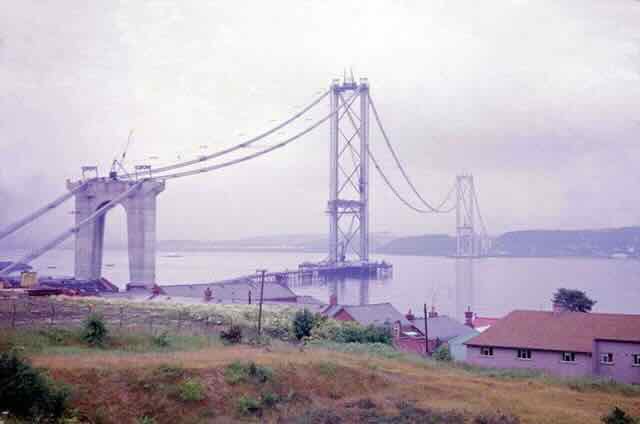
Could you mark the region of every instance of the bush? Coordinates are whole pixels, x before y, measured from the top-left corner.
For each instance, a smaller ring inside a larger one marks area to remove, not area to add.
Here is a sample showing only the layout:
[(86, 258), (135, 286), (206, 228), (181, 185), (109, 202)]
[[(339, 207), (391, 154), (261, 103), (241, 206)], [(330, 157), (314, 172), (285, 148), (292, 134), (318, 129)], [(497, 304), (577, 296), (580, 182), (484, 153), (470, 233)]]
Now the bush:
[(144, 416), (136, 420), (136, 424), (156, 424), (156, 420), (152, 417), (146, 416)]
[(365, 327), (355, 322), (348, 321), (324, 320), (316, 327), (311, 332), (312, 338), (317, 339), (321, 339), (333, 341), (340, 343), (381, 343), (391, 345), (392, 339), (391, 329), (388, 327), (381, 327), (369, 326)]
[(18, 417), (42, 419), (58, 419), (63, 415), (67, 407), (67, 402), (69, 395), (68, 391), (55, 385), (47, 376), (37, 369), (33, 368), (29, 363), (17, 355), (14, 351), (0, 353), (0, 411), (7, 410)]
[(179, 385), (179, 396), (181, 400), (186, 401), (199, 401), (205, 399), (204, 389), (203, 385), (199, 381), (192, 379), (188, 379)]
[(317, 326), (323, 319), (319, 314), (314, 314), (306, 309), (300, 311), (300, 310), (295, 313), (293, 321), (293, 328), (295, 337), (299, 340), (305, 337), (310, 337), (313, 328)]
[(638, 424), (639, 420), (629, 415), (623, 410), (615, 406), (607, 415), (602, 417), (601, 420), (604, 424)]
[(241, 343), (242, 339), (242, 329), (239, 325), (231, 324), (227, 330), (222, 330), (220, 334), (220, 338), (222, 339), (224, 343), (229, 344), (236, 344)]
[(257, 384), (265, 383), (272, 378), (273, 372), (270, 368), (260, 366), (251, 361), (245, 364), (237, 361), (229, 365), (225, 370), (225, 381), (230, 384), (236, 384), (242, 382), (250, 382)]
[(107, 336), (108, 332), (106, 326), (102, 317), (99, 314), (91, 313), (83, 323), (83, 330), (82, 337), (89, 345), (94, 346), (103, 346)]
[(152, 338), (152, 342), (155, 346), (160, 347), (169, 347), (171, 344), (171, 340), (167, 330), (165, 330), (160, 333)]
[(448, 345), (441, 345), (441, 346), (437, 348), (433, 354), (433, 359), (440, 361), (452, 361), (452, 357)]
[(242, 395), (238, 400), (237, 406), (238, 412), (242, 415), (253, 415), (251, 414), (261, 415), (262, 411), (261, 403), (259, 400), (247, 395)]

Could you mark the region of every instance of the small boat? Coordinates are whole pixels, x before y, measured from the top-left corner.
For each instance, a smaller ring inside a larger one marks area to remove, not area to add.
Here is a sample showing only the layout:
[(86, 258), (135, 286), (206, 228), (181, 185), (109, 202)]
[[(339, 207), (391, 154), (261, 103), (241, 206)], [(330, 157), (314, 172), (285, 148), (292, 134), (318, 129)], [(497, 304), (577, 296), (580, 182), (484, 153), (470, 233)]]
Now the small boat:
[(111, 263), (107, 263), (109, 264), (105, 264), (105, 267), (111, 268), (115, 267), (115, 264)]
[(58, 267), (55, 265), (49, 265), (48, 264), (47, 269), (55, 269)]
[(183, 256), (183, 255), (173, 252), (165, 255), (163, 255), (163, 257), (170, 258), (182, 258)]

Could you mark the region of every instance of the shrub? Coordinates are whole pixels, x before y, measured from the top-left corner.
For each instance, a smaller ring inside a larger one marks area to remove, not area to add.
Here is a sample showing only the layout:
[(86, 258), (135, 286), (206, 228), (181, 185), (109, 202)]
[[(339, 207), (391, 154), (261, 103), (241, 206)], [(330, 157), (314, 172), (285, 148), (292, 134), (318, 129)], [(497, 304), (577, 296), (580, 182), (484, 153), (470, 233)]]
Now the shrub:
[(47, 376), (37, 369), (33, 368), (27, 361), (17, 355), (14, 351), (0, 353), (0, 410), (7, 410), (19, 417), (32, 418), (57, 419), (63, 415), (67, 407), (67, 402), (69, 394), (66, 389), (56, 386)]
[(272, 408), (273, 407), (280, 401), (280, 397), (278, 394), (271, 392), (261, 393), (261, 404), (268, 408)]
[(520, 424), (520, 420), (518, 417), (508, 414), (504, 414), (499, 412), (495, 414), (491, 414), (479, 415), (474, 418), (473, 424)]
[(229, 365), (225, 370), (225, 381), (229, 384), (236, 384), (242, 382), (251, 382), (257, 384), (265, 383), (272, 378), (273, 372), (270, 368), (257, 365), (253, 362), (249, 362), (245, 364), (237, 361)]
[(103, 346), (108, 333), (106, 326), (102, 317), (99, 314), (91, 313), (83, 323), (83, 330), (82, 337), (89, 345), (94, 346)]
[(355, 322), (345, 322), (334, 320), (325, 320), (318, 323), (320, 324), (311, 331), (312, 338), (317, 339), (321, 339), (333, 341), (340, 343), (381, 343), (390, 345), (392, 341), (391, 329), (388, 327), (381, 327), (369, 326), (365, 327)]
[(239, 325), (231, 324), (227, 330), (222, 330), (220, 334), (220, 338), (222, 339), (224, 343), (229, 344), (236, 344), (241, 343), (242, 339), (242, 329)]
[(188, 379), (179, 385), (179, 396), (181, 400), (186, 401), (199, 401), (205, 398), (204, 389), (203, 385), (199, 381), (192, 379)]
[(167, 330), (163, 331), (157, 335), (153, 336), (152, 341), (153, 344), (158, 347), (167, 347), (171, 345), (171, 340)]
[(242, 415), (253, 415), (251, 414), (261, 415), (262, 411), (261, 404), (259, 400), (247, 395), (242, 395), (238, 400), (237, 406), (238, 412)]
[(139, 418), (136, 420), (136, 424), (156, 424), (156, 420), (152, 417), (146, 416), (142, 416), (144, 417)]
[(633, 417), (628, 414), (623, 410), (615, 406), (609, 413), (601, 418), (601, 421), (605, 424), (636, 424), (640, 421)]
[(295, 337), (299, 340), (303, 339), (302, 338), (311, 336), (311, 330), (315, 327), (320, 323), (322, 319), (318, 314), (314, 314), (306, 309), (300, 311), (300, 310), (295, 313), (293, 321), (293, 328)]
[(433, 354), (433, 359), (440, 361), (452, 361), (452, 357), (448, 345), (441, 345), (441, 346), (437, 348)]

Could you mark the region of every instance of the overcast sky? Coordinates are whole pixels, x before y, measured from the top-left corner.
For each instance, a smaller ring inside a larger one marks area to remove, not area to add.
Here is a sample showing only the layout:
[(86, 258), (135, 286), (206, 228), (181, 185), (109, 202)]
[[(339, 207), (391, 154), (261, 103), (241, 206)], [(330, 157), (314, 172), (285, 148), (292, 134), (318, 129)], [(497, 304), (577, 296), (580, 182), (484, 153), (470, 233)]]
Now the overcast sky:
[[(209, 152), (243, 141), (311, 101), (348, 67), (357, 77), (369, 77), (372, 95), (398, 153), (426, 199), (439, 200), (459, 172), (473, 172), (483, 214), (491, 233), (528, 228), (575, 228), (639, 225), (640, 215), (640, 0), (388, 1), (134, 1), (0, 1), (0, 143), (3, 165), (0, 169), (0, 224), (5, 224), (64, 192), (66, 178), (78, 179), (81, 165), (97, 164), (105, 175), (113, 158), (121, 153), (130, 129), (135, 130), (126, 165), (170, 163), (178, 157), (196, 157), (207, 144)], [(265, 157), (214, 173), (169, 182), (159, 198), (158, 235), (161, 239), (223, 239), (282, 233), (322, 233), (327, 231), (326, 203), (328, 194), (328, 127), (324, 126), (294, 145)], [(376, 175), (372, 184), (372, 230), (408, 234), (454, 231), (454, 216), (419, 216), (398, 203)], [(25, 239), (58, 232), (73, 221), (69, 203), (45, 221), (20, 233)], [(372, 148), (401, 190), (409, 195), (378, 133), (372, 130)], [(116, 209), (108, 217), (109, 237), (123, 238), (124, 211)], [(321, 116), (329, 107), (324, 103), (313, 116)]]

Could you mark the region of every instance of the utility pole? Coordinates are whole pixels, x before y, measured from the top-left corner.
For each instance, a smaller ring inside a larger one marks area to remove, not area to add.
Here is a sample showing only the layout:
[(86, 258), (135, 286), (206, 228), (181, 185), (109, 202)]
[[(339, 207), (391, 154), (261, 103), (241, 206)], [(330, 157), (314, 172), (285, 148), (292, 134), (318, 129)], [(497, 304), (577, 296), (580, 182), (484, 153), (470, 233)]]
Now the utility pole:
[(424, 304), (424, 316), (425, 336), (425, 352), (428, 357), (429, 353), (429, 349), (428, 332), (428, 325), (427, 310), (427, 306), (425, 302)]
[(258, 269), (256, 273), (261, 274), (261, 278), (260, 295), (259, 304), (258, 325), (258, 337), (262, 336), (261, 335), (261, 325), (262, 313), (263, 297), (264, 285), (265, 273), (268, 271), (265, 269)]

